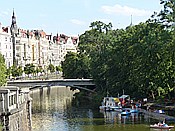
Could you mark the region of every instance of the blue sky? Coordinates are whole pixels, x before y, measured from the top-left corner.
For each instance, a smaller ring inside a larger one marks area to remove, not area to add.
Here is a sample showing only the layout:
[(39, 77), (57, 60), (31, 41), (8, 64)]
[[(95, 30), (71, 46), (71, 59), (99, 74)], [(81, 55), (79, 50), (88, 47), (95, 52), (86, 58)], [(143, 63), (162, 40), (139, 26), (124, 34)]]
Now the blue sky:
[(59, 33), (63, 33), (67, 35), (80, 35), (89, 29), (90, 23), (94, 21), (99, 20), (105, 23), (111, 22), (113, 26), (113, 29), (120, 28), (124, 28), (129, 25), (130, 25), (131, 21), (131, 14), (132, 16), (132, 23), (135, 24), (146, 21), (152, 15), (154, 11), (159, 12), (161, 9), (160, 0), (1, 0), (0, 9), (0, 21), (3, 26), (10, 26), (12, 13), (14, 7), (15, 14), (17, 18), (17, 24), (19, 28), (32, 30), (33, 29), (42, 29), (48, 34), (52, 33), (53, 34)]

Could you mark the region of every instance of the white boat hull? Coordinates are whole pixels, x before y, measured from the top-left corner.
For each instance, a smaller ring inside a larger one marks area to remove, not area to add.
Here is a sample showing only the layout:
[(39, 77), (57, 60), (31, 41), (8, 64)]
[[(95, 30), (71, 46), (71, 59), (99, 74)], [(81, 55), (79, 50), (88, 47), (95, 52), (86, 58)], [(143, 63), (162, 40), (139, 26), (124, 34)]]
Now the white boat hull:
[(175, 127), (173, 126), (164, 126), (154, 125), (150, 125), (150, 128), (161, 129), (170, 129)]

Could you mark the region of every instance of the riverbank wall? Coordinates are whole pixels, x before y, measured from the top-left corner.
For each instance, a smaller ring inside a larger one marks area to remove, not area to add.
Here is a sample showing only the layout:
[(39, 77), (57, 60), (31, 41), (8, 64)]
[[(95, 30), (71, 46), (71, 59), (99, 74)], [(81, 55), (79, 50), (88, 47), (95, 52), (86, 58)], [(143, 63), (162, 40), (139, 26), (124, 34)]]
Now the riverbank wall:
[(32, 130), (32, 126), (31, 113), (32, 115), (31, 109), (31, 105), (32, 99), (31, 99), (29, 94), (29, 90), (23, 89), (19, 89), (19, 87), (11, 86), (8, 86), (4, 87), (0, 87), (0, 119), (2, 126), (2, 131), (30, 131)]

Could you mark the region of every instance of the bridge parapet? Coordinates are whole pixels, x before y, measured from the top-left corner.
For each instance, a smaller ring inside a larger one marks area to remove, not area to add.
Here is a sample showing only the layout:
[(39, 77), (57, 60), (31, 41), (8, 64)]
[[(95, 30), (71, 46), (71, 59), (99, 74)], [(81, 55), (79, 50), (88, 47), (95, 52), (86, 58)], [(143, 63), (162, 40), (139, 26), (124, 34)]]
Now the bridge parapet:
[(83, 86), (81, 85), (85, 86), (83, 85), (91, 86), (95, 86), (95, 85), (92, 79), (50, 79), (48, 80), (22, 80), (12, 81), (8, 81), (7, 84), (9, 86), (27, 87), (44, 86), (62, 86), (66, 85), (75, 86)]

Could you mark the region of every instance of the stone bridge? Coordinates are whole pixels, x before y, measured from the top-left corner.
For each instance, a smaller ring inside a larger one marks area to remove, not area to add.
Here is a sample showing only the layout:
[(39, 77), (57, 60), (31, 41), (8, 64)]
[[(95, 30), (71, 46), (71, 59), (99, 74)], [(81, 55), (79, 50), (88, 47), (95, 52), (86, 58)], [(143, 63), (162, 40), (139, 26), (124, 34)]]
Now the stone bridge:
[(95, 88), (95, 85), (92, 79), (51, 79), (47, 80), (23, 80), (9, 81), (7, 82), (7, 86), (16, 86), (21, 88), (25, 87), (29, 87), (27, 88), (33, 89), (38, 87), (42, 87), (59, 86), (69, 86), (75, 88), (83, 89), (87, 90), (91, 90)]

